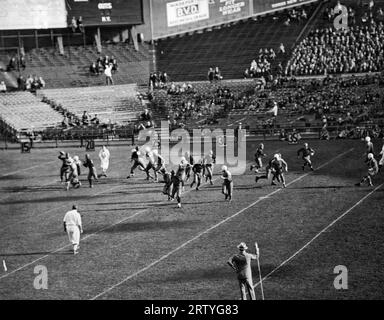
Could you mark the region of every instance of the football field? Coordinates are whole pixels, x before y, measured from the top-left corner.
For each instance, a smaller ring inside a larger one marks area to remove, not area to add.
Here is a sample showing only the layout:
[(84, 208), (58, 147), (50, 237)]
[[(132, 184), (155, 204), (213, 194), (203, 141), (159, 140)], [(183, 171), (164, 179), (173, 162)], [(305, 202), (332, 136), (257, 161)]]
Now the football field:
[[(286, 176), (287, 188), (272, 186), (265, 179), (255, 184), (255, 174), (249, 170), (255, 148), (261, 141), (247, 142), (247, 171), (242, 175), (234, 177), (234, 200), (226, 203), (222, 194), (219, 166), (215, 168), (214, 185), (204, 185), (199, 192), (186, 186), (182, 199), (182, 208), (177, 208), (175, 202), (169, 202), (161, 192), (163, 184), (144, 181), (145, 174), (138, 171), (134, 179), (126, 179), (130, 166), (131, 146), (110, 146), (111, 158), (110, 170), (107, 178), (100, 178), (93, 189), (88, 187), (86, 167), (81, 174), (82, 188), (65, 191), (59, 180), (60, 162), (57, 158), (60, 149), (32, 149), (31, 154), (21, 154), (19, 150), (0, 150), (0, 260), (5, 262), (0, 267), (0, 299), (213, 299), (232, 300), (240, 297), (236, 275), (226, 262), (237, 250), (236, 246), (243, 240), (254, 253), (253, 242), (258, 241), (265, 299), (384, 299), (384, 184), (384, 175), (382, 171), (374, 179), (374, 187), (355, 187), (367, 170), (363, 160), (364, 142), (355, 140), (335, 141), (309, 140), (309, 144), (316, 152), (313, 161), (315, 172), (301, 170), (302, 160), (295, 155), (301, 145), (289, 145), (285, 142), (264, 141), (268, 158), (279, 151), (290, 167)], [(76, 203), (82, 216), (84, 231), (79, 255), (73, 255), (67, 236), (63, 230), (62, 218)], [(336, 290), (334, 286), (334, 268), (341, 265), (348, 269), (348, 290)], [(35, 289), (35, 266), (44, 266), (48, 272), (48, 289)], [(257, 263), (253, 263), (253, 276), (257, 298), (261, 299)], [(78, 148), (62, 149), (83, 159), (86, 152)], [(90, 156), (99, 168), (98, 147)], [(373, 141), (377, 151), (381, 141)]]

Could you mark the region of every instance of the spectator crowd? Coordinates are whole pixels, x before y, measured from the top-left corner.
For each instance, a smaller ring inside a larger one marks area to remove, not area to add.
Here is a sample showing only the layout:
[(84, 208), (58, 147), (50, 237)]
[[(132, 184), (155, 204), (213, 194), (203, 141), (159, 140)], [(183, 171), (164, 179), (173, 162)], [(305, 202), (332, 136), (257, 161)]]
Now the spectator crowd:
[(41, 76), (31, 75), (31, 74), (26, 77), (25, 79), (23, 75), (21, 75), (17, 78), (18, 90), (25, 91), (25, 90), (33, 92), (37, 91), (36, 90), (44, 88), (46, 84), (44, 80)]
[[(374, 10), (372, 9), (362, 15), (359, 22), (352, 8), (348, 8), (348, 27), (343, 29), (337, 30), (332, 26), (311, 31), (294, 49), (291, 58), (288, 62), (285, 70), (285, 74), (290, 75), (318, 75), (342, 73), (376, 72), (384, 69), (384, 28), (383, 21), (379, 21), (375, 19)], [(325, 13), (328, 19), (334, 19), (335, 10), (330, 9), (325, 11)], [(382, 15), (382, 10), (378, 8), (376, 16)]]
[(96, 61), (91, 64), (89, 70), (91, 74), (96, 75), (104, 74), (106, 69), (111, 68), (111, 71), (115, 72), (118, 71), (118, 64), (116, 58), (113, 56), (110, 57), (107, 55), (103, 57), (101, 55)]

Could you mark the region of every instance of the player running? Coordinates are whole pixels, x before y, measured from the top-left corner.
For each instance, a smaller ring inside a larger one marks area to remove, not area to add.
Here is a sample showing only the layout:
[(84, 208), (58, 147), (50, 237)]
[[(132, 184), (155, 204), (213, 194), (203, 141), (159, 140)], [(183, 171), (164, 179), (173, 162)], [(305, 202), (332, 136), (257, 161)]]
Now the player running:
[(223, 179), (222, 190), (222, 192), (225, 196), (225, 200), (233, 201), (232, 200), (233, 188), (233, 184), (232, 175), (229, 171), (226, 165), (222, 166), (222, 174), (221, 178)]
[(192, 188), (196, 183), (196, 189), (194, 190), (198, 191), (201, 184), (201, 180), (203, 172), (203, 159), (201, 159), (195, 163), (192, 167), (193, 176), (193, 180), (190, 186)]
[(141, 153), (140, 155), (139, 147), (137, 146), (132, 150), (131, 159), (131, 163), (133, 162), (132, 166), (131, 167), (130, 173), (127, 177), (127, 179), (133, 177), (134, 175), (134, 171), (138, 166), (140, 171), (145, 171), (145, 166), (141, 158), (140, 157)]
[(271, 171), (273, 175), (271, 185), (276, 185), (275, 180), (279, 181), (277, 182), (282, 182), (283, 188), (287, 187), (286, 186), (285, 181), (284, 171), (288, 173), (288, 166), (286, 162), (281, 156), (281, 154), (274, 154), (274, 159), (271, 164)]
[(374, 154), (374, 147), (372, 141), (371, 143), (371, 139), (368, 135), (365, 139), (366, 143), (366, 152), (364, 154), (365, 160), (368, 161), (369, 159), (368, 160), (368, 156), (371, 152), (371, 154)]
[(265, 157), (266, 155), (264, 152), (264, 145), (265, 144), (261, 143), (260, 144), (256, 151), (254, 156), (255, 158), (255, 163), (253, 166), (252, 164), (250, 168), (251, 172), (254, 168), (256, 170), (254, 170), (257, 174), (259, 171), (259, 169), (261, 169), (263, 165), (262, 162), (262, 157)]
[(64, 182), (65, 172), (69, 171), (69, 162), (67, 161), (69, 157), (69, 154), (64, 152), (65, 151), (60, 151), (60, 156), (59, 154), (58, 159), (62, 161), (62, 165), (60, 169), (60, 178), (61, 182)]
[(258, 181), (263, 179), (268, 180), (270, 179), (272, 172), (272, 162), (273, 162), (275, 158), (274, 157), (269, 160), (267, 165), (265, 169), (265, 173), (264, 174), (260, 176), (256, 176), (255, 179), (256, 184)]
[(183, 156), (177, 170), (173, 176), (172, 179), (172, 189), (171, 198), (177, 200), (179, 209), (181, 206), (181, 194), (186, 175), (186, 169), (189, 164)]
[[(145, 156), (147, 161), (148, 161), (147, 165), (145, 169), (146, 175), (147, 175), (146, 180), (153, 179), (156, 181), (157, 181), (157, 173), (156, 168), (157, 166), (155, 162), (155, 158), (152, 152), (149, 147), (145, 149), (147, 150), (146, 151)], [(154, 173), (154, 177), (151, 176), (149, 172), (152, 169)]]
[(86, 154), (84, 163), (83, 164), (84, 167), (88, 168), (88, 176), (87, 178), (89, 182), (89, 187), (92, 188), (93, 188), (93, 180), (94, 180), (98, 181), (96, 169), (92, 160), (91, 159), (89, 154)]
[[(154, 159), (156, 167), (155, 166), (155, 171), (157, 172), (161, 172), (162, 169), (165, 169), (165, 159), (159, 154), (157, 149), (154, 149), (152, 152)], [(157, 178), (156, 181), (157, 183)]]
[(186, 172), (186, 178), (185, 182), (187, 182), (190, 178), (193, 166), (195, 162), (193, 157), (188, 150), (185, 154), (185, 158), (190, 165), (190, 166), (187, 167)]
[(206, 183), (209, 179), (211, 185), (213, 185), (213, 181), (212, 180), (213, 176), (214, 164), (216, 161), (216, 156), (214, 155), (212, 149), (204, 158), (204, 174), (206, 178)]
[(369, 186), (373, 186), (372, 179), (378, 172), (378, 164), (375, 158), (374, 157), (373, 153), (369, 153), (367, 156), (367, 160), (366, 161), (368, 168), (367, 175), (363, 177), (359, 184), (358, 182), (356, 185), (356, 186), (360, 186), (367, 181)]
[(173, 170), (170, 172), (167, 171), (165, 167), (163, 167), (160, 171), (160, 172), (163, 176), (164, 184), (163, 190), (163, 194), (168, 196), (168, 201), (171, 200), (171, 196), (172, 188), (173, 177), (175, 173)]
[(311, 148), (309, 147), (308, 143), (304, 143), (303, 147), (297, 151), (297, 157), (300, 157), (300, 153), (302, 156), (302, 158), (304, 162), (302, 166), (302, 170), (304, 171), (305, 170), (305, 166), (308, 166), (313, 172), (314, 170), (314, 169), (312, 165), (310, 157), (314, 155), (315, 153), (315, 151)]

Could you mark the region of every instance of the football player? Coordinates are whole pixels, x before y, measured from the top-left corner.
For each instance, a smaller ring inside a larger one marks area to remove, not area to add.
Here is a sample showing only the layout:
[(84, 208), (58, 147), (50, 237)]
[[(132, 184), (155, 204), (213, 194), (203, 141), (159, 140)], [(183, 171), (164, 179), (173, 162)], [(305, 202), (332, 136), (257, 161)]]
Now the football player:
[(189, 153), (191, 152), (186, 152), (185, 155), (185, 157), (187, 161), (187, 162), (191, 165), (186, 168), (186, 181), (185, 179), (186, 183), (189, 179), (192, 171), (192, 168), (195, 162), (193, 156)]
[(369, 186), (373, 186), (372, 179), (378, 172), (378, 164), (375, 158), (374, 157), (373, 153), (368, 153), (366, 163), (368, 167), (367, 175), (363, 177), (359, 184), (358, 182), (356, 185), (356, 186), (360, 186), (367, 181)]
[(170, 172), (167, 171), (165, 167), (163, 167), (160, 171), (160, 172), (163, 176), (164, 184), (163, 190), (163, 194), (168, 196), (168, 201), (171, 200), (171, 196), (172, 188), (173, 177), (175, 173), (173, 170)]
[(212, 180), (213, 176), (214, 164), (216, 161), (216, 156), (214, 155), (212, 149), (204, 158), (204, 174), (206, 178), (206, 183), (209, 179), (211, 185), (213, 185), (213, 181)]
[(257, 174), (259, 171), (259, 169), (261, 169), (263, 165), (262, 162), (262, 157), (265, 157), (266, 155), (264, 152), (264, 145), (265, 144), (261, 143), (260, 144), (256, 151), (254, 156), (255, 158), (255, 163), (253, 166), (252, 164), (250, 168), (251, 172), (254, 168), (256, 170), (254, 170)]
[(300, 153), (302, 156), (302, 158), (304, 162), (302, 166), (302, 170), (304, 171), (305, 170), (305, 166), (307, 166), (313, 171), (314, 169), (312, 165), (310, 157), (314, 155), (315, 153), (313, 149), (309, 147), (308, 143), (304, 143), (303, 147), (297, 151), (297, 157), (300, 157)]
[(282, 182), (283, 187), (285, 188), (286, 187), (285, 180), (284, 172), (288, 172), (288, 166), (286, 162), (281, 156), (281, 154), (276, 154), (274, 155), (274, 159), (271, 164), (271, 165), (273, 176), (272, 180), (271, 185), (276, 185), (275, 180), (279, 181), (277, 182)]
[(371, 143), (371, 139), (368, 135), (365, 139), (366, 143), (366, 152), (364, 154), (365, 160), (368, 161), (369, 159), (368, 160), (368, 156), (371, 152), (371, 154), (374, 154), (374, 147), (372, 141)]
[[(147, 161), (148, 161), (147, 165), (145, 169), (146, 175), (147, 175), (146, 180), (153, 179), (156, 181), (157, 181), (157, 172), (156, 170), (157, 166), (155, 162), (155, 158), (152, 152), (148, 146), (145, 151), (146, 151), (145, 156)], [(151, 176), (149, 172), (152, 169), (154, 173), (154, 177)]]
[(141, 158), (140, 157), (141, 153), (140, 155), (139, 147), (137, 146), (132, 150), (131, 159), (131, 163), (133, 162), (132, 166), (131, 167), (130, 174), (126, 177), (129, 178), (130, 178), (134, 176), (134, 171), (138, 166), (140, 171), (145, 171), (145, 166)]
[(222, 174), (221, 178), (223, 179), (222, 190), (222, 192), (225, 196), (225, 200), (233, 201), (232, 200), (233, 188), (233, 184), (232, 175), (229, 171), (226, 165), (222, 166)]
[(203, 159), (201, 159), (195, 163), (192, 168), (193, 176), (193, 180), (190, 186), (192, 188), (196, 182), (196, 190), (198, 191), (201, 184), (201, 181), (203, 169)]
[(89, 182), (89, 187), (92, 188), (93, 188), (93, 180), (94, 180), (98, 181), (96, 169), (92, 160), (91, 159), (89, 154), (86, 154), (84, 163), (83, 164), (84, 167), (88, 168), (88, 176), (87, 178)]

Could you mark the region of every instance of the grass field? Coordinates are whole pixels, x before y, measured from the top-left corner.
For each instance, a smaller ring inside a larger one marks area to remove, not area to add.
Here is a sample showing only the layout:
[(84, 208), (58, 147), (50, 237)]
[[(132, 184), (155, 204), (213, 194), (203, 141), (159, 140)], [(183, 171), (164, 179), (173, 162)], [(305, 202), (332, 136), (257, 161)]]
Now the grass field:
[[(237, 277), (226, 264), (227, 259), (237, 251), (236, 245), (243, 240), (253, 249), (253, 242), (258, 241), (261, 253), (260, 261), (266, 299), (384, 299), (384, 230), (383, 173), (379, 174), (374, 181), (374, 187), (354, 187), (366, 170), (362, 157), (365, 143), (358, 141), (322, 141), (314, 140), (309, 143), (317, 151), (313, 159), (316, 171), (301, 171), (301, 160), (296, 157), (297, 146), (275, 141), (266, 143), (266, 154), (281, 152), (289, 165), (286, 190), (271, 186), (266, 181), (255, 184), (254, 174), (249, 171), (234, 178), (234, 200), (230, 203), (224, 201), (217, 172), (214, 186), (206, 185), (198, 192), (187, 187), (182, 197), (183, 207), (179, 209), (161, 194), (162, 185), (145, 181), (142, 173), (130, 180), (126, 179), (129, 167), (130, 146), (111, 147), (111, 166), (108, 178), (102, 178), (93, 189), (88, 188), (84, 172), (82, 188), (66, 192), (58, 181), (59, 166), (58, 149), (33, 149), (30, 154), (21, 154), (19, 150), (0, 151), (0, 217), (0, 259), (5, 261), (8, 270), (0, 269), (0, 299), (239, 299)], [(76, 202), (83, 219), (84, 231), (79, 255), (73, 255), (62, 225), (62, 217)], [(336, 265), (345, 265), (348, 269), (348, 290), (336, 290), (333, 285), (335, 277), (333, 270)], [(33, 285), (35, 277), (34, 269), (39, 264), (48, 269), (48, 290), (36, 290)], [(257, 267), (254, 262), (253, 275), (258, 300), (260, 296)], [(248, 142), (248, 162), (252, 161), (253, 151), (260, 141)], [(67, 147), (66, 151), (84, 158), (85, 150)], [(380, 142), (375, 140), (375, 147), (379, 147)], [(96, 160), (96, 152), (91, 155)]]

